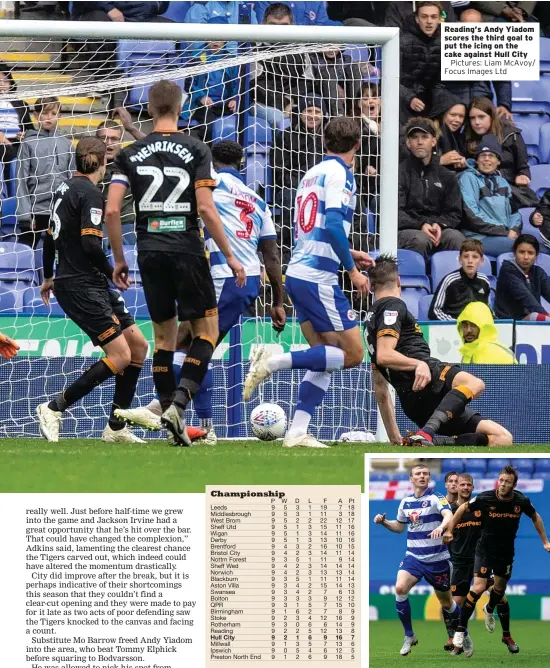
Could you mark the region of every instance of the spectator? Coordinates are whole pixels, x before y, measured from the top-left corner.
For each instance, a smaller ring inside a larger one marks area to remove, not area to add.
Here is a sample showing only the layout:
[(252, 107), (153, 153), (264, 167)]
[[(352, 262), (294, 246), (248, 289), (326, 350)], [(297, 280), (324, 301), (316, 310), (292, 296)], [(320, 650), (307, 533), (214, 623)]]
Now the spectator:
[[(116, 108), (116, 112), (123, 124), (110, 119), (104, 121), (97, 127), (95, 136), (105, 143), (107, 164), (104, 179), (98, 184), (106, 198), (112, 174), (115, 160), (121, 150), (124, 130), (128, 131), (136, 140), (146, 136), (133, 125), (131, 117), (127, 110), (123, 108)], [(125, 244), (136, 244), (134, 203), (130, 188), (127, 188), (123, 202), (121, 212), (123, 239)]]
[(361, 91), (361, 96), (354, 105), (354, 116), (360, 122), (362, 131), (361, 148), (357, 155), (356, 176), (358, 191), (361, 195), (364, 206), (370, 208), (375, 214), (378, 210), (380, 143), (380, 114), (381, 110), (379, 85), (371, 82), (364, 82)]
[(256, 11), (251, 8), (254, 3), (249, 2), (229, 1), (223, 2), (213, 1), (207, 2), (191, 2), (191, 6), (187, 12), (184, 20), (188, 23), (208, 23), (211, 18), (224, 18), (226, 23), (233, 24), (255, 24), (258, 22), (256, 16)]
[(534, 21), (533, 12), (538, 2), (471, 2), (472, 8), (480, 12), (482, 22), (500, 21), (505, 22), (517, 22)]
[(301, 1), (297, 2), (271, 3), (269, 2), (254, 2), (254, 9), (258, 23), (264, 23), (265, 14), (273, 4), (284, 4), (288, 6), (293, 16), (293, 22), (297, 25), (331, 25), (336, 22), (329, 20), (324, 2)]
[(460, 171), (466, 168), (466, 148), (464, 135), (462, 131), (466, 114), (466, 106), (455, 97), (442, 90), (436, 98), (436, 102), (432, 111), (432, 115), (438, 134), (437, 148), (440, 164), (454, 171)]
[(434, 90), (441, 86), (440, 79), (441, 46), (440, 37), (441, 7), (440, 2), (417, 2), (414, 16), (416, 21), (412, 26), (408, 21), (402, 31), (400, 47), (401, 54), (400, 85), (400, 118), (402, 123), (412, 116), (417, 115), (427, 116), (431, 112)]
[(532, 321), (550, 321), (550, 316), (547, 310), (541, 303), (541, 297), (550, 302), (550, 278), (542, 268), (535, 263), (540, 251), (539, 242), (534, 236), (527, 234), (522, 234), (515, 241), (513, 246), (514, 260), (504, 260), (497, 281), (495, 308), (497, 318)]
[(468, 239), (463, 242), (460, 249), (459, 260), (461, 268), (446, 275), (439, 284), (433, 297), (429, 312), (429, 320), (456, 320), (468, 304), (478, 301), (489, 304), (490, 286), (488, 277), (484, 274), (477, 271), (483, 265), (484, 251), (482, 243), (475, 239)]
[(317, 97), (309, 97), (300, 99), (300, 112), (298, 120), (295, 125), (275, 134), (272, 156), (274, 195), (275, 202), (282, 210), (281, 216), (275, 221), (282, 230), (281, 236), (283, 251), (283, 258), (287, 260), (292, 245), (291, 238), (294, 205), (297, 188), (304, 174), (322, 159), (324, 154), (323, 137), (323, 124), (325, 109), (323, 101)]
[(7, 194), (4, 189), (4, 182), (9, 179), (10, 162), (17, 158), (18, 147), (25, 131), (33, 129), (33, 123), (27, 103), (21, 100), (14, 100), (4, 99), (4, 95), (14, 94), (17, 88), (10, 69), (4, 63), (0, 63), (0, 164), (4, 166), (0, 174), (0, 196), (4, 198)]
[[(410, 27), (414, 26), (415, 15), (415, 11), (420, 3), (408, 1), (398, 1), (396, 2), (389, 2), (385, 17), (384, 25), (388, 27), (397, 27), (403, 30)], [(441, 20), (447, 22), (456, 22), (457, 20), (452, 2), (438, 2), (441, 7)]]
[(363, 78), (359, 64), (352, 61), (351, 56), (344, 54), (339, 48), (332, 48), (328, 50), (310, 54), (310, 58), (313, 77), (316, 82), (317, 91), (325, 101), (329, 117), (346, 114), (354, 100), (358, 97)]
[[(225, 42), (221, 40), (207, 42), (199, 60), (207, 64), (220, 62), (220, 68), (194, 76), (190, 89), (189, 108), (193, 115), (193, 120), (199, 123), (199, 128), (193, 128), (192, 133), (202, 140), (209, 142), (211, 138), (211, 124), (218, 118), (235, 113), (238, 105), (239, 67), (223, 67), (223, 61), (232, 55)], [(207, 22), (211, 24), (226, 23), (225, 17), (213, 17)]]
[(37, 100), (34, 107), (34, 111), (38, 124), (38, 130), (28, 130), (21, 143), (18, 157), (17, 176), (17, 208), (16, 212), (19, 229), (18, 241), (35, 248), (41, 237), (41, 233), (49, 227), (51, 205), (55, 191), (62, 182), (71, 178), (74, 167), (74, 153), (72, 144), (68, 138), (56, 133), (61, 107), (59, 100), (55, 97), (45, 97)]
[(496, 136), (487, 134), (477, 146), (476, 160), (468, 160), (468, 169), (459, 176), (459, 183), (464, 205), (465, 235), (470, 238), (476, 238), (482, 241), (486, 253), (495, 256), (509, 252), (521, 231), (522, 223), (520, 214), (513, 209), (511, 187), (499, 173), (498, 169), (502, 158), (502, 149)]
[[(71, 3), (71, 16), (72, 20), (114, 22), (172, 22), (171, 19), (161, 16), (169, 7), (169, 2), (161, 2), (123, 1), (115, 2), (80, 1)], [(86, 40), (83, 47), (89, 54), (86, 63), (89, 69), (88, 78), (96, 78), (102, 81), (110, 73), (105, 69), (110, 69), (112, 76), (116, 70), (116, 40)]]
[(462, 355), (461, 364), (518, 364), (514, 354), (507, 346), (498, 340), (498, 333), (490, 308), (485, 304), (479, 301), (470, 303), (458, 316), (457, 329), (463, 344), (459, 350)]
[(465, 134), (467, 149), (470, 156), (477, 154), (477, 147), (487, 133), (496, 136), (501, 146), (501, 158), (500, 173), (511, 186), (516, 208), (534, 206), (539, 202), (535, 193), (528, 187), (530, 182), (531, 174), (528, 163), (528, 156), (527, 149), (520, 130), (507, 120), (498, 118), (497, 110), (488, 98), (474, 98), (469, 105)]
[[(305, 62), (303, 54), (289, 54), (264, 60), (261, 64), (262, 70), (255, 80), (252, 92), (255, 98), (256, 115), (260, 118), (264, 119), (274, 128), (280, 127), (289, 115), (301, 96), (306, 96), (308, 92), (308, 86), (304, 76)], [(266, 25), (293, 25), (293, 14), (289, 6), (283, 3), (270, 4), (264, 15), (262, 23)], [(309, 93), (314, 94), (314, 82), (311, 82)]]
[(539, 203), (536, 208), (532, 213), (530, 217), (530, 223), (539, 229), (540, 236), (544, 246), (541, 250), (546, 254), (550, 254), (550, 189), (547, 189), (544, 193)]
[(409, 157), (399, 165), (398, 247), (419, 252), (427, 259), (433, 250), (459, 250), (465, 238), (458, 229), (461, 222), (462, 203), (456, 178), (452, 172), (440, 165), (437, 157), (433, 152), (436, 145), (436, 129), (432, 121), (426, 118), (410, 119), (405, 128), (406, 144), (410, 152)]

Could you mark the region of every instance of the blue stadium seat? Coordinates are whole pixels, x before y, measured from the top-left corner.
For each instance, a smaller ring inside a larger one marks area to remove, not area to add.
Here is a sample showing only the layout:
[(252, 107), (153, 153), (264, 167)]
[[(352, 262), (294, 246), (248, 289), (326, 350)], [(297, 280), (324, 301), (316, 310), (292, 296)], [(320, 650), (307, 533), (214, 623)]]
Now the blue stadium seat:
[[(129, 269), (129, 277), (133, 283), (141, 285), (142, 282), (139, 269), (137, 251), (136, 245), (124, 245), (124, 256)], [(112, 264), (113, 262), (112, 251), (110, 251), (106, 254)]]
[(539, 198), (541, 197), (546, 189), (550, 188), (550, 165), (535, 165), (531, 167), (531, 181), (530, 186), (536, 193)]
[(228, 140), (237, 141), (237, 124), (238, 118), (236, 114), (234, 115), (226, 116), (216, 119), (213, 123), (211, 128), (212, 136), (212, 141), (215, 142), (222, 140)]
[(498, 472), (505, 466), (510, 465), (510, 459), (504, 458), (492, 458), (488, 459), (487, 466), (487, 473), (492, 472), (490, 473)]
[(433, 297), (433, 295), (423, 295), (419, 301), (418, 308), (418, 319), (421, 321), (425, 321), (429, 320), (429, 311)]
[(408, 481), (410, 478), (410, 474), (407, 470), (403, 472), (395, 472), (391, 474), (391, 476), (392, 480), (401, 481)]
[(264, 153), (252, 153), (246, 156), (245, 163), (245, 181), (248, 186), (261, 194), (263, 188), (265, 192), (265, 198), (268, 202), (272, 199), (267, 191), (271, 189), (271, 170), (269, 160), (269, 155)]
[(0, 280), (5, 281), (21, 282), (31, 284), (36, 283), (37, 279), (34, 262), (34, 255), (33, 250), (26, 245), (12, 242), (0, 242)]
[(525, 458), (519, 458), (517, 459), (512, 459), (512, 464), (517, 470), (523, 474), (532, 472), (534, 469), (534, 460)]
[(245, 118), (245, 126), (243, 144), (245, 148), (245, 152), (254, 154), (270, 152), (273, 141), (273, 133), (272, 129), (265, 120), (248, 114)]
[(465, 470), (465, 463), (463, 459), (459, 458), (449, 458), (444, 460), (444, 467), (445, 471), (441, 471), (444, 473), (448, 471), (455, 471), (459, 474)]
[(487, 468), (487, 460), (483, 459), (468, 459), (465, 463), (465, 471), (471, 474), (475, 477), (476, 473), (478, 478), (480, 474), (484, 474)]
[[(543, 268), (546, 272), (546, 273), (550, 275), (550, 256), (540, 253), (536, 261), (536, 264)], [(505, 260), (513, 260), (513, 253), (510, 252), (499, 255), (497, 259), (497, 273), (500, 272), (502, 265)]]
[(192, 3), (187, 1), (171, 1), (167, 10), (162, 16), (170, 19), (177, 23), (184, 23), (186, 15)]
[[(438, 251), (431, 256), (430, 268), (433, 290), (435, 291), (443, 278), (448, 274), (460, 268), (458, 260), (459, 255), (458, 251)], [(486, 274), (491, 282), (492, 268), (490, 258), (484, 255), (484, 260), (479, 272)]]
[(374, 481), (386, 481), (390, 480), (390, 476), (391, 477), (389, 473), (373, 471), (369, 473), (369, 481), (373, 482)]
[(54, 296), (50, 296), (50, 307), (45, 306), (40, 295), (40, 288), (36, 287), (26, 289), (23, 298), (23, 313), (30, 315), (32, 314), (39, 315), (52, 315), (63, 316), (64, 312), (57, 302)]
[(540, 157), (543, 164), (546, 164), (550, 162), (550, 122), (546, 122), (540, 129), (539, 150)]
[(402, 291), (401, 297), (406, 304), (409, 311), (414, 317), (417, 320), (419, 316), (419, 302), (422, 297), (425, 293), (422, 289), (414, 288), (404, 288)]
[(550, 472), (550, 459), (546, 458), (535, 458), (534, 461), (535, 467), (535, 471), (540, 472), (545, 471)]
[(17, 203), (16, 196), (8, 197), (1, 201), (1, 225), (3, 234), (13, 234), (17, 223), (16, 211)]
[(532, 478), (537, 478), (545, 480), (550, 480), (550, 471), (537, 471), (532, 474)]
[[(431, 291), (430, 281), (426, 273), (426, 268), (423, 256), (414, 251), (403, 249), (398, 249), (397, 254), (401, 284), (403, 288), (416, 288), (422, 290), (422, 295)], [(379, 255), (379, 251), (373, 251), (369, 254), (375, 258)]]
[(541, 128), (548, 120), (548, 116), (544, 114), (515, 114), (514, 119), (514, 123), (521, 132), (527, 148), (530, 164), (538, 164), (544, 162), (540, 149), (540, 132)]
[(539, 81), (516, 81), (512, 82), (512, 111), (515, 113), (546, 113), (550, 114), (550, 107), (547, 76), (542, 75)]
[(132, 284), (129, 289), (121, 293), (126, 307), (132, 316), (136, 318), (149, 318), (149, 314), (143, 289), (140, 287)]
[(542, 37), (540, 39), (540, 73), (550, 73), (550, 39)]
[(12, 290), (9, 283), (5, 286), (0, 283), (0, 313), (5, 315), (6, 313), (15, 311), (22, 305), (22, 293)]
[(116, 49), (118, 67), (123, 70), (129, 70), (141, 66), (147, 66), (150, 72), (151, 67), (160, 68), (162, 60), (174, 59), (176, 54), (176, 45), (175, 41), (169, 40), (140, 40), (124, 39), (118, 41)]

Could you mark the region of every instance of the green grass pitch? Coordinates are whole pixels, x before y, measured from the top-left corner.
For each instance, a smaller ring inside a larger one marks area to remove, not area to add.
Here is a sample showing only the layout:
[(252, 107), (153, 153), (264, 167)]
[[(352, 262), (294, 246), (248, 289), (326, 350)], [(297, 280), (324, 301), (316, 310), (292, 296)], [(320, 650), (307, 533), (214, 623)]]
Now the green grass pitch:
[[(400, 448), (396, 446), (369, 444), (336, 444), (326, 450), (302, 449), (282, 449), (281, 442), (265, 443), (256, 440), (238, 441), (220, 441), (215, 447), (199, 446), (188, 448), (171, 447), (163, 441), (151, 441), (146, 445), (114, 445), (86, 439), (65, 439), (56, 444), (39, 439), (22, 439), (0, 439), (0, 492), (160, 492), (203, 492), (205, 485), (220, 484), (319, 485), (356, 484), (363, 485), (364, 452), (381, 452), (413, 457), (434, 452), (469, 454), (475, 452), (507, 452), (512, 454), (512, 449), (447, 448)], [(523, 446), (527, 452), (550, 452), (550, 446), (531, 446)]]
[(512, 617), (511, 627), (512, 635), (520, 648), (520, 653), (515, 655), (510, 654), (502, 642), (498, 627), (494, 633), (490, 634), (486, 631), (482, 622), (475, 621), (471, 625), (471, 631), (474, 644), (474, 654), (470, 659), (463, 655), (452, 657), (442, 649), (446, 640), (443, 622), (427, 621), (413, 622), (413, 627), (419, 643), (407, 657), (401, 657), (399, 653), (404, 635), (400, 622), (390, 621), (370, 622), (370, 668), (386, 668), (393, 663), (406, 664), (408, 668), (440, 668), (445, 665), (453, 665), (464, 664), (486, 668), (499, 668), (512, 665), (516, 668), (542, 666), (548, 663), (548, 634), (550, 630), (550, 622), (534, 621), (515, 621)]

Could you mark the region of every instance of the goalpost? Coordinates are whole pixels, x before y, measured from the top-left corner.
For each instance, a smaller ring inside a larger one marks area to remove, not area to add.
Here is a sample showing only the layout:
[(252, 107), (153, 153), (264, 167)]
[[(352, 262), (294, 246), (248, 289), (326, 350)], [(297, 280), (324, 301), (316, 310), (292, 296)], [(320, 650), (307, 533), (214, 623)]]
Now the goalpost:
[[(94, 133), (107, 116), (107, 106), (122, 105), (130, 109), (135, 127), (147, 133), (152, 128), (146, 110), (148, 88), (161, 78), (177, 81), (185, 91), (182, 125), (209, 140), (236, 138), (245, 148), (244, 180), (266, 199), (274, 215), (284, 264), (291, 252), (293, 191), (304, 170), (321, 159), (318, 105), (326, 118), (355, 110), (363, 128), (362, 151), (357, 160), (359, 205), (350, 239), (356, 249), (395, 252), (397, 247), (397, 186), (399, 119), (399, 49), (398, 28), (379, 28), (153, 23), (0, 21), (1, 60), (5, 59), (17, 87), (0, 94), (1, 112), (20, 99), (32, 107), (40, 97), (58, 97), (62, 110), (56, 134), (67, 134), (70, 143)], [(38, 290), (41, 279), (41, 250), (18, 244), (24, 215), (49, 213), (49, 197), (65, 173), (67, 156), (57, 154), (64, 141), (50, 143), (52, 152), (34, 158), (38, 136), (23, 159), (5, 165), (2, 192), (0, 259), (0, 330), (21, 342), (21, 354), (13, 361), (0, 363), (0, 436), (39, 436), (34, 413), (36, 405), (59, 391), (102, 353), (54, 306), (52, 312), (40, 304)], [(279, 403), (288, 414), (296, 401), (300, 372), (287, 370), (265, 385), (253, 402), (242, 403), (241, 390), (252, 346), (265, 343), (287, 351), (305, 345), (297, 324), (291, 318), (279, 340), (264, 317), (269, 315), (270, 289), (262, 276), (262, 291), (254, 313), (234, 328), (214, 355), (214, 422), (219, 437), (249, 437), (248, 416), (259, 400)], [(313, 423), (313, 433), (323, 440), (337, 439), (344, 430), (377, 430), (376, 407), (367, 362), (359, 368), (333, 374), (331, 388)], [(98, 437), (105, 426), (114, 385), (107, 382), (65, 415), (61, 436)], [(135, 285), (123, 296), (150, 342), (153, 334), (142, 297), (131, 223), (124, 226), (126, 259), (134, 272)], [(209, 89), (237, 101), (220, 119), (210, 114), (198, 124), (190, 112), (205, 96), (199, 97), (199, 85), (208, 81)], [(150, 358), (140, 378), (136, 401), (145, 406), (153, 396)], [(224, 41), (223, 50), (205, 55), (204, 45)], [(381, 116), (376, 120), (377, 90), (381, 90)], [(350, 293), (349, 285), (343, 284), (356, 309), (365, 309)], [(4, 136), (17, 148), (18, 138), (13, 130)], [(36, 191), (49, 182), (51, 192)], [(122, 145), (134, 140), (127, 131)], [(27, 127), (25, 144), (34, 137)], [(125, 213), (132, 220), (132, 206)]]

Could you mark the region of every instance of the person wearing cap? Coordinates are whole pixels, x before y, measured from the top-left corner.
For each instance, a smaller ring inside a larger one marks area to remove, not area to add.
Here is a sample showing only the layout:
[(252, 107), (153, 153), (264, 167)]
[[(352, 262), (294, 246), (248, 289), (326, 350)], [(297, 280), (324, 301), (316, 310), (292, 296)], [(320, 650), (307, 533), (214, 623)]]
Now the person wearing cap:
[(449, 170), (441, 165), (434, 151), (437, 142), (435, 125), (429, 118), (411, 118), (404, 129), (409, 156), (400, 164), (399, 171), (398, 238), (398, 247), (415, 251), (421, 254), (427, 259), (431, 253), (440, 250), (459, 250), (464, 239), (463, 235), (458, 229), (461, 223), (462, 213), (462, 201), (455, 175)]
[(498, 170), (502, 157), (502, 149), (496, 135), (486, 134), (476, 148), (475, 160), (469, 159), (467, 170), (459, 176), (459, 185), (464, 205), (464, 221), (463, 232), (469, 238), (476, 238), (482, 242), (487, 255), (495, 256), (512, 251), (513, 242), (521, 232), (522, 222), (520, 213), (514, 210), (512, 203), (512, 190), (510, 185)]
[(326, 112), (325, 104), (322, 98), (313, 95), (299, 98), (298, 104), (299, 114), (297, 121), (291, 126), (284, 130), (275, 133), (271, 162), (273, 170), (274, 199), (277, 206), (281, 207), (281, 214), (276, 219), (276, 224), (282, 228), (283, 232), (282, 242), (283, 252), (289, 253), (292, 246), (291, 239), (291, 231), (296, 190), (304, 174), (311, 168), (322, 160), (324, 155), (323, 136), (323, 125)]

